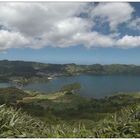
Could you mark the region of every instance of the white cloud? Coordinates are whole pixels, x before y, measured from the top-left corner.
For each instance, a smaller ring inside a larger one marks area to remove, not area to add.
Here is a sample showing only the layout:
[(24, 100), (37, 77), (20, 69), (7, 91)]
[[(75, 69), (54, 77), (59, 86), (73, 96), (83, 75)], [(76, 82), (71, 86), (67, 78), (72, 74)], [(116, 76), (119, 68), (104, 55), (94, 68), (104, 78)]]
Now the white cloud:
[(133, 20), (128, 24), (128, 27), (134, 30), (140, 30), (140, 18), (137, 18)]
[(36, 36), (41, 34), (45, 32), (47, 32), (51, 30), (53, 24), (60, 21), (65, 19), (69, 17), (73, 17), (77, 14), (83, 10), (86, 5), (85, 3), (1, 3), (0, 6), (0, 21), (6, 24), (13, 29), (14, 29), (23, 33), (24, 34), (31, 36)]
[(72, 18), (68, 18), (59, 22), (55, 23), (54, 26), (53, 26), (51, 31), (43, 35), (42, 39), (48, 41), (46, 42), (50, 42), (51, 45), (55, 46), (64, 47), (68, 47), (70, 45), (74, 45), (76, 43), (74, 37), (75, 35), (80, 34), (84, 32), (89, 32), (90, 30), (90, 21), (82, 19), (83, 18), (73, 17)]
[(113, 44), (114, 40), (108, 36), (100, 34), (97, 32), (90, 32), (88, 33), (81, 33), (80, 35), (80, 33), (74, 36), (75, 43), (76, 42), (80, 43), (79, 44), (81, 43), (88, 47), (111, 47), (115, 44), (114, 43)]
[(122, 48), (129, 48), (140, 47), (140, 36), (131, 36), (125, 35), (125, 36), (118, 40), (116, 44), (116, 45), (121, 47)]
[(28, 45), (29, 41), (28, 39), (27, 39), (18, 32), (14, 33), (16, 32), (11, 32), (3, 30), (0, 30), (0, 50), (5, 50), (9, 48), (21, 47), (25, 47), (23, 46)]
[(91, 15), (93, 18), (98, 17), (101, 19), (101, 22), (109, 22), (109, 23), (111, 30), (112, 30), (116, 29), (119, 24), (126, 22), (131, 19), (132, 13), (133, 11), (134, 13), (134, 10), (132, 6), (128, 3), (100, 3), (92, 10)]
[(65, 38), (65, 41), (69, 41), (67, 40), (76, 33), (78, 32), (82, 32), (86, 30), (88, 31), (91, 25), (89, 21), (87, 19), (83, 19), (77, 16), (81, 13), (85, 11), (86, 13), (88, 10), (88, 3), (71, 3), (69, 2), (65, 3), (61, 2), (63, 3), (1, 3), (0, 6), (0, 24), (9, 30), (11, 30), (16, 33), (20, 33), (23, 37), (24, 36), (30, 40), (30, 44), (29, 47), (36, 48), (40, 48), (49, 45), (49, 41), (52, 44), (57, 45), (58, 42), (62, 42), (63, 38)]
[[(92, 30), (92, 27), (96, 26), (96, 22), (95, 17), (97, 16), (101, 18), (101, 23), (105, 21), (109, 22), (111, 29), (112, 30), (116, 29), (118, 25), (122, 23), (127, 22), (131, 19), (132, 13), (134, 10), (130, 4), (126, 3), (101, 3), (96, 6), (94, 5), (91, 6), (89, 3), (52, 3), (0, 3), (0, 29), (1, 27), (0, 34), (0, 50), (5, 50), (11, 48), (29, 47), (34, 49), (38, 49), (44, 47), (50, 46), (55, 47), (66, 47), (75, 46), (81, 44), (87, 47), (115, 47), (120, 46), (118, 47), (126, 48), (130, 47), (130, 48), (139, 46), (139, 36), (129, 36), (127, 35), (121, 38), (120, 37), (120, 33), (116, 32), (105, 35), (94, 30)], [(82, 13), (86, 13), (87, 17), (84, 18), (79, 16)]]

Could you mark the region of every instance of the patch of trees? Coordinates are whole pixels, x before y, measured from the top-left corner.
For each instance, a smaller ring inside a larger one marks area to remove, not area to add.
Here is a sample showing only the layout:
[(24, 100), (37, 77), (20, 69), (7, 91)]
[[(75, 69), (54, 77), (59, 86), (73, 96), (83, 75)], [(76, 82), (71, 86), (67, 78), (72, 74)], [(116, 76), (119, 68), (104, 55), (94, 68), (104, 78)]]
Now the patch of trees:
[(67, 93), (65, 94), (72, 94), (78, 92), (78, 89), (79, 91), (81, 87), (80, 83), (73, 83), (71, 84), (65, 85), (59, 90), (62, 91), (66, 91)]

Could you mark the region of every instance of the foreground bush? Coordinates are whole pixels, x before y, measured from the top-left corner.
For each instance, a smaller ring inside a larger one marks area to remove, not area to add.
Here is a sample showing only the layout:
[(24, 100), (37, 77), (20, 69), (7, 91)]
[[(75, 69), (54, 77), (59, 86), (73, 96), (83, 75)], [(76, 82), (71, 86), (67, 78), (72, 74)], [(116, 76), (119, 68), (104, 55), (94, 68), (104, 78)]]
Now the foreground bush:
[(84, 125), (77, 124), (76, 126), (72, 125), (69, 125), (64, 122), (60, 122), (59, 124), (52, 125), (42, 121), (37, 118), (33, 117), (30, 116), (25, 113), (22, 112), (11, 107), (7, 107), (6, 105), (1, 105), (0, 108), (0, 137), (7, 137), (9, 138), (14, 137), (18, 137), (22, 138), (23, 137), (34, 138), (38, 138), (42, 137), (47, 138), (57, 138), (61, 137), (62, 138), (66, 138), (70, 137), (72, 138), (85, 137), (110, 138), (130, 138), (134, 137), (135, 138), (140, 137), (140, 105), (131, 107), (127, 107), (115, 113), (114, 115), (110, 116), (103, 120), (100, 120), (94, 128), (88, 129), (85, 128)]
[(76, 128), (68, 125), (64, 123), (65, 124), (54, 125), (50, 125), (36, 118), (33, 118), (25, 113), (23, 113), (19, 110), (15, 110), (14, 108), (10, 107), (6, 107), (6, 105), (1, 105), (0, 108), (0, 137), (21, 137), (19, 138), (25, 137), (29, 137), (27, 138), (33, 137), (40, 138), (38, 137), (43, 137), (47, 138), (48, 137), (93, 137), (91, 132), (85, 129), (84, 126), (78, 125), (80, 126)]
[(107, 118), (98, 125), (98, 127), (95, 132), (95, 137), (102, 138), (136, 138), (140, 137), (140, 105), (136, 106), (135, 105), (132, 107), (127, 107), (116, 113), (112, 116), (108, 118)]

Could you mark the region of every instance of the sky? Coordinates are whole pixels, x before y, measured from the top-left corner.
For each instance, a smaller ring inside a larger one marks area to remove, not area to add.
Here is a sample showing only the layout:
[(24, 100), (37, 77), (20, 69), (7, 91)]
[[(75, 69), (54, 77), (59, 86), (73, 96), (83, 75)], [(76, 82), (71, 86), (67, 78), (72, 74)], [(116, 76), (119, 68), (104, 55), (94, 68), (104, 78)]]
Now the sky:
[(97, 63), (104, 64), (111, 64), (115, 63), (124, 64), (135, 64), (140, 65), (140, 2), (130, 3), (116, 3), (106, 2), (94, 3), (82, 2), (84, 3), (76, 2), (44, 2), (32, 3), (26, 2), (22, 3), (7, 2), (8, 3), (1, 2), (0, 5), (0, 60), (6, 59), (11, 60), (17, 60), (34, 61), (46, 63), (58, 63), (62, 64), (66, 63), (87, 64), (93, 64)]

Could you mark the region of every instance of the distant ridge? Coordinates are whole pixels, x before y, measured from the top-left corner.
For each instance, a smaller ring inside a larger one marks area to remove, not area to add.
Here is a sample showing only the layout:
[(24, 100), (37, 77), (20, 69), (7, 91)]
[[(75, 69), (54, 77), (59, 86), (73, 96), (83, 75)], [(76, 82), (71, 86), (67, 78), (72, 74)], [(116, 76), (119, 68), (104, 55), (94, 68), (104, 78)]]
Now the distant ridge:
[(105, 66), (108, 65), (106, 66), (113, 65), (120, 65), (133, 66), (140, 66), (140, 65), (132, 64), (122, 64), (118, 63), (106, 64), (95, 63), (91, 64), (83, 64), (69, 63), (60, 64), (58, 63), (53, 63), (47, 62), (49, 63), (45, 62), (32, 61), (22, 60), (14, 60), (2, 59), (4, 60), (0, 60), (0, 62), (15, 62), (28, 63), (37, 63), (44, 64), (57, 65), (73, 65), (86, 66), (99, 65)]

